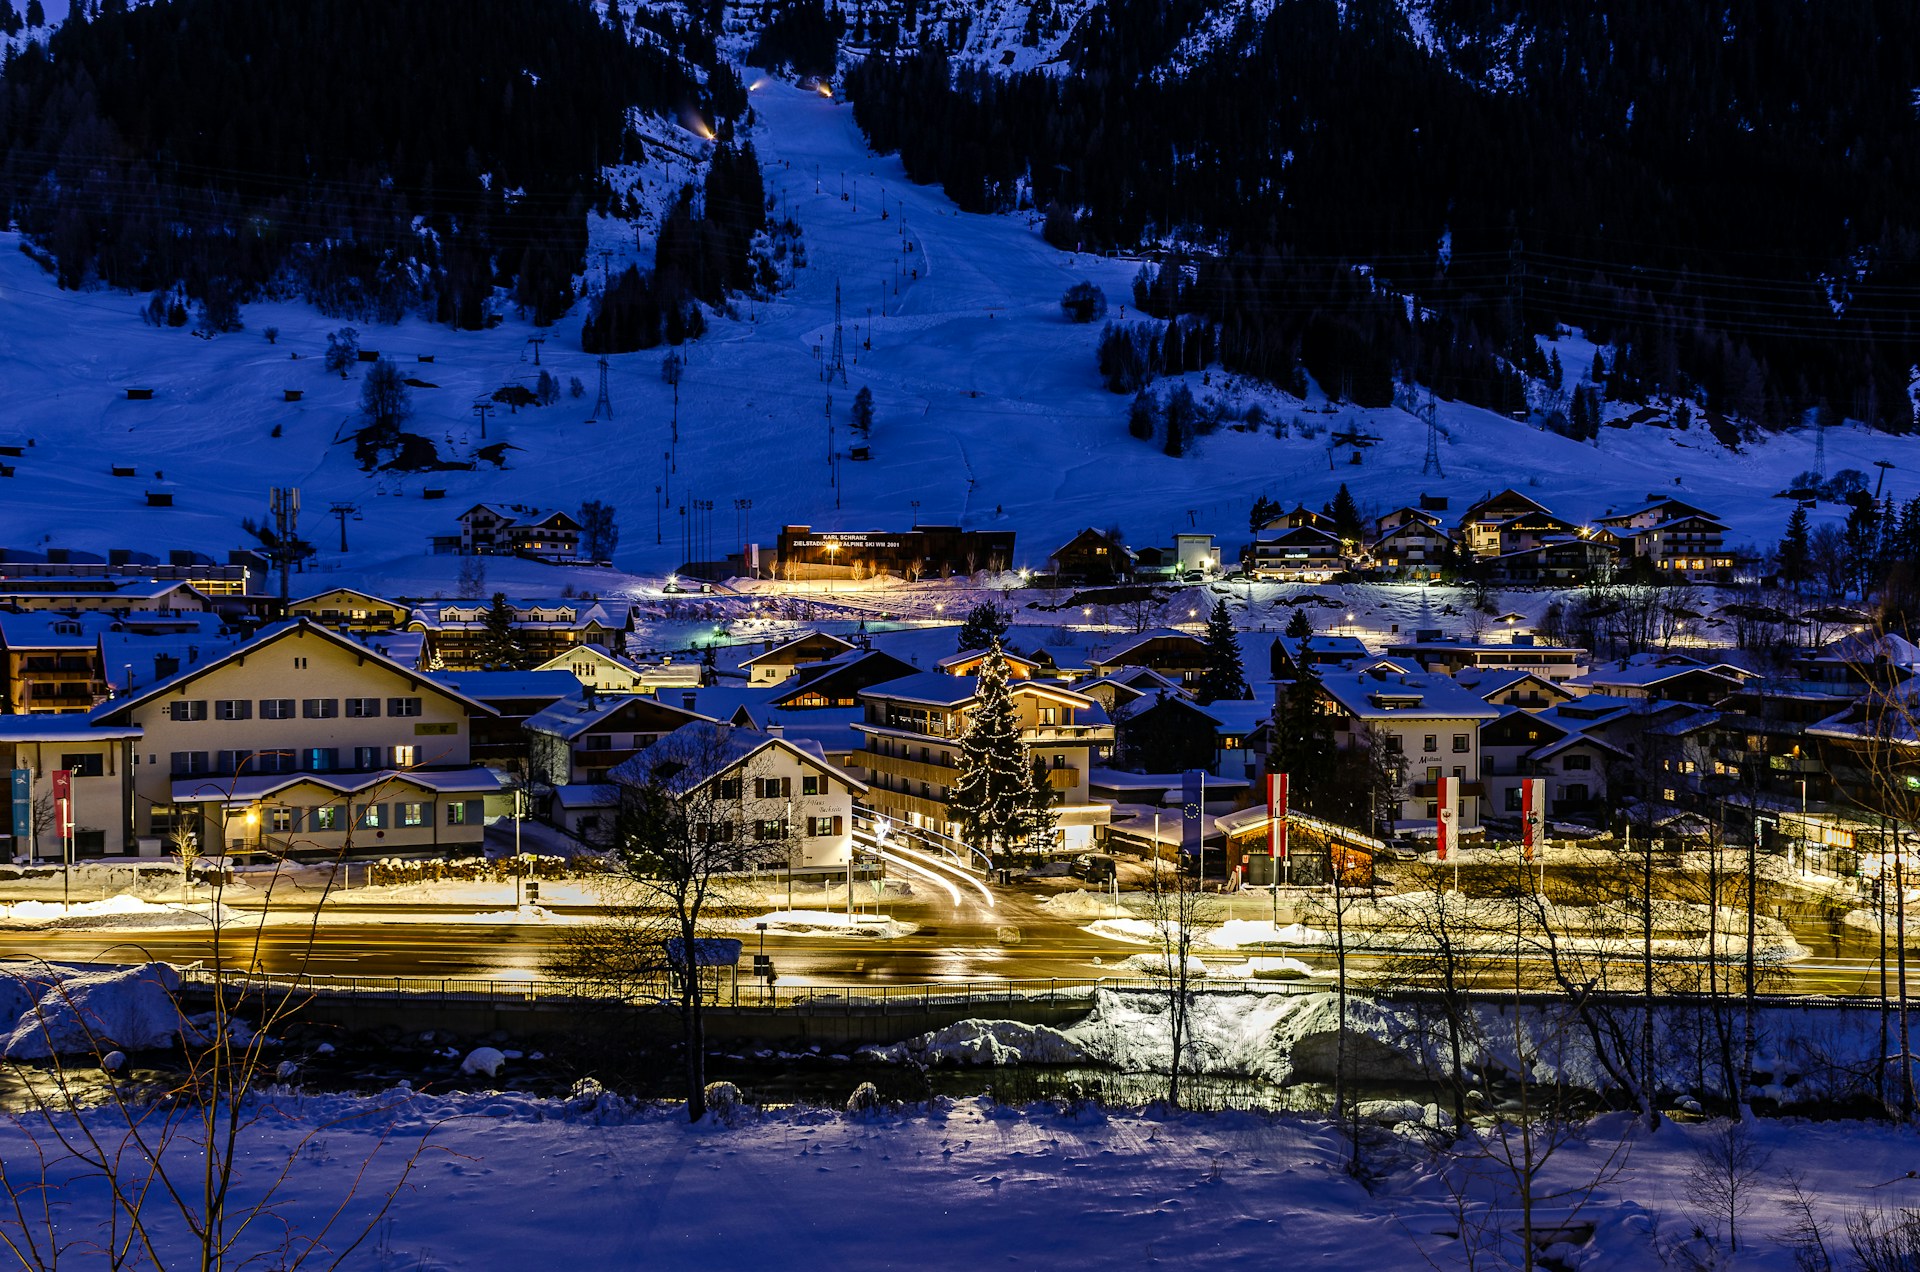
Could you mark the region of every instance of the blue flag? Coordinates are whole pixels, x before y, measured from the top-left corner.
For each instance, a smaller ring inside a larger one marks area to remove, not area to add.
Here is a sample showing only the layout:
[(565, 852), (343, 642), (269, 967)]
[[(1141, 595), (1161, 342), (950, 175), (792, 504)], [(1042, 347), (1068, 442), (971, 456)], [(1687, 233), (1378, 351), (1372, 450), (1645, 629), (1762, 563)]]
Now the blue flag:
[[(22, 846), (29, 837), (31, 830), (31, 774), (29, 770), (16, 768), (11, 771), (12, 835)], [(18, 844), (15, 851), (24, 850)]]
[(1204, 770), (1187, 770), (1183, 776), (1182, 801), (1182, 853), (1196, 859), (1201, 855), (1205, 836), (1204, 783)]

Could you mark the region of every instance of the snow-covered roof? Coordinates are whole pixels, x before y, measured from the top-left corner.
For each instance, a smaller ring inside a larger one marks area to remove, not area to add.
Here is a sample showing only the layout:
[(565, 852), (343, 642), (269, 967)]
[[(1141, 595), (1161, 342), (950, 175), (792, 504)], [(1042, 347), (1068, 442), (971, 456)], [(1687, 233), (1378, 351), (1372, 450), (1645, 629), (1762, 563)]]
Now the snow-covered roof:
[[(739, 665), (745, 667), (764, 662), (778, 664), (788, 662), (795, 647), (811, 642), (825, 642), (839, 646), (841, 653), (857, 648), (854, 644), (829, 633), (817, 631), (810, 631), (741, 661)], [(820, 661), (809, 657), (808, 661)]]
[(685, 724), (610, 770), (607, 777), (617, 783), (640, 786), (657, 783), (673, 795), (685, 795), (741, 765), (767, 748), (783, 749), (842, 780), (858, 793), (867, 790), (866, 782), (829, 761), (818, 743), (781, 737), (755, 729), (701, 720)]
[(309, 635), (334, 644), (353, 653), (358, 657), (373, 661), (406, 680), (426, 686), (469, 707), (472, 711), (487, 715), (498, 714), (491, 706), (445, 683), (436, 681), (412, 668), (396, 661), (348, 636), (302, 618), (266, 627), (252, 640), (225, 651), (218, 657), (160, 681), (129, 697), (103, 704), (94, 714), (103, 718), (120, 713), (180, 688), (230, 661), (250, 655), (281, 640), (298, 635)]
[(482, 701), (533, 698), (564, 698), (580, 691), (580, 682), (569, 671), (444, 671), (429, 673), (428, 678)]
[(500, 790), (502, 783), (499, 775), (489, 768), (475, 767), (451, 770), (384, 770), (362, 773), (314, 773), (258, 774), (227, 777), (208, 776), (174, 779), (171, 784), (171, 797), (175, 802), (188, 803), (215, 801), (254, 802), (301, 783), (320, 786), (344, 795), (411, 785), (441, 794), (483, 794)]
[(572, 740), (626, 708), (667, 711), (684, 722), (709, 719), (703, 714), (650, 697), (631, 695), (595, 695), (590, 697), (579, 693), (576, 681), (573, 696), (563, 698), (528, 717), (523, 726), (526, 730)]
[(1169, 628), (1155, 628), (1132, 636), (1096, 651), (1089, 660), (1091, 664), (1099, 666), (1112, 666), (1123, 663), (1127, 656), (1152, 641), (1169, 639), (1196, 645), (1204, 645), (1203, 639), (1192, 633)]
[(91, 715), (82, 713), (24, 713), (20, 714), (0, 714), (0, 742), (16, 743), (33, 742), (78, 742), (140, 738), (145, 733), (141, 725), (103, 726), (95, 723)]
[(551, 788), (556, 802), (560, 807), (572, 810), (612, 807), (619, 803), (619, 789), (616, 785), (600, 783), (557, 785)]
[(1428, 719), (1496, 719), (1501, 713), (1477, 695), (1445, 676), (1434, 674), (1385, 675), (1338, 672), (1322, 677), (1323, 690), (1335, 699), (1346, 712), (1361, 720)]

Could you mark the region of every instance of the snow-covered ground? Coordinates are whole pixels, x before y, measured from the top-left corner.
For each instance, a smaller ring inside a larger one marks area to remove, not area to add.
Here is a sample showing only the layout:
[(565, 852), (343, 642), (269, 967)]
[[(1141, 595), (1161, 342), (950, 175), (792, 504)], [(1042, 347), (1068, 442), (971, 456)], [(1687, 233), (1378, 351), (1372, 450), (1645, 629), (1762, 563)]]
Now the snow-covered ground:
[[(1047, 1103), (1017, 1109), (973, 1099), (863, 1115), (796, 1106), (688, 1125), (676, 1107), (636, 1107), (590, 1087), (569, 1101), (509, 1093), (436, 1096), (396, 1090), (375, 1098), (274, 1096), (247, 1137), (231, 1213), (244, 1215), (285, 1160), (299, 1161), (266, 1222), (251, 1226), (242, 1252), (274, 1251), (288, 1234), (313, 1234), (355, 1186), (329, 1246), (336, 1254), (364, 1227), (372, 1234), (345, 1266), (444, 1271), (565, 1265), (580, 1268), (1267, 1268), (1468, 1268), (1468, 1246), (1520, 1226), (1514, 1181), (1471, 1147), (1435, 1153), (1414, 1137), (1370, 1136), (1364, 1157), (1369, 1183), (1350, 1176), (1340, 1129), (1318, 1120), (1255, 1114), (1126, 1113)], [(1698, 1227), (1715, 1229), (1686, 1192), (1703, 1147), (1724, 1127), (1667, 1124), (1651, 1136), (1609, 1116), (1558, 1147), (1537, 1182), (1543, 1224), (1585, 1223), (1554, 1251), (1563, 1265), (1607, 1272), (1668, 1266)], [(1920, 1186), (1908, 1168), (1920, 1143), (1912, 1130), (1872, 1123), (1759, 1122), (1751, 1140), (1765, 1160), (1740, 1229), (1739, 1267), (1776, 1272), (1795, 1268), (1792, 1250), (1770, 1239), (1785, 1230), (1789, 1166), (1844, 1249), (1844, 1219), (1862, 1209), (1920, 1204)], [(105, 1187), (55, 1159), (54, 1223), (73, 1239), (104, 1239)], [(163, 1255), (184, 1254), (183, 1223), (158, 1200), (145, 1211)], [(0, 1150), (11, 1164), (29, 1162), (26, 1125), (0, 1125)], [(167, 1156), (174, 1170), (191, 1171), (189, 1144)], [(1451, 1200), (1456, 1190), (1467, 1197), (1467, 1238)], [(1417, 1111), (1379, 1103), (1368, 1109), (1390, 1116)]]
[[(620, 509), (622, 568), (656, 573), (684, 561), (681, 508), (710, 498), (713, 547), (770, 541), (782, 522), (855, 530), (939, 521), (1016, 530), (1018, 564), (1037, 565), (1075, 530), (1118, 522), (1134, 543), (1157, 542), (1194, 524), (1236, 542), (1255, 493), (1318, 506), (1346, 481), (1365, 505), (1387, 509), (1423, 490), (1465, 502), (1510, 484), (1576, 519), (1639, 503), (1649, 492), (1680, 495), (1723, 513), (1737, 542), (1776, 540), (1788, 507), (1766, 496), (1813, 463), (1813, 437), (1789, 435), (1732, 455), (1699, 430), (1604, 429), (1598, 444), (1579, 444), (1476, 409), (1443, 405), (1445, 478), (1420, 476), (1424, 426), (1410, 414), (1292, 402), (1216, 375), (1202, 394), (1224, 393), (1316, 427), (1315, 438), (1219, 431), (1180, 461), (1126, 435), (1125, 400), (1100, 388), (1093, 359), (1098, 327), (1066, 323), (1056, 302), (1065, 287), (1085, 277), (1105, 288), (1119, 318), (1135, 264), (1054, 251), (1027, 217), (962, 215), (935, 189), (909, 185), (897, 160), (869, 155), (844, 105), (766, 77), (751, 98), (768, 190), (804, 227), (810, 264), (775, 301), (742, 304), (686, 352), (677, 451), (669, 443), (672, 391), (659, 375), (664, 349), (612, 358), (613, 423), (585, 424), (596, 376), (571, 317), (550, 331), (541, 366), (586, 383), (588, 397), (493, 417), (485, 442), (508, 442), (508, 469), (365, 476), (342, 441), (357, 408), (360, 370), (344, 381), (322, 368), (326, 333), (340, 325), (299, 304), (249, 305), (244, 332), (209, 340), (140, 323), (140, 298), (108, 292), (60, 293), (10, 236), (0, 236), (0, 364), (10, 391), (0, 442), (24, 447), (0, 490), (0, 542), (16, 547), (224, 549), (242, 544), (241, 518), (263, 516), (270, 484), (302, 487), (309, 531), (324, 549), (312, 587), (339, 581), (421, 593), (453, 588), (454, 561), (425, 555), (427, 536), (453, 532), (453, 516), (477, 499), (569, 506), (600, 497)], [(460, 333), (417, 320), (362, 331), (362, 347), (387, 354), (434, 388), (415, 389), (413, 429), (460, 462), (483, 444), (470, 404), (504, 384), (531, 380), (530, 326), (511, 318), (490, 332)], [(1894, 460), (1887, 486), (1902, 500), (1914, 494), (1915, 442), (1839, 428), (1828, 435), (1828, 470)], [(864, 385), (876, 397), (873, 461), (828, 468), (828, 396), (840, 448), (853, 395)], [(490, 562), (489, 587), (532, 592), (622, 581), (601, 572)], [(815, 349), (831, 351), (837, 286), (848, 362), (846, 383), (823, 384)], [(1380, 438), (1357, 466), (1326, 444), (1331, 430), (1356, 426)], [(345, 555), (321, 512), (333, 500), (358, 504)], [(148, 490), (173, 493), (173, 508), (147, 507)], [(154, 389), (153, 401), (126, 401), (128, 387)]]

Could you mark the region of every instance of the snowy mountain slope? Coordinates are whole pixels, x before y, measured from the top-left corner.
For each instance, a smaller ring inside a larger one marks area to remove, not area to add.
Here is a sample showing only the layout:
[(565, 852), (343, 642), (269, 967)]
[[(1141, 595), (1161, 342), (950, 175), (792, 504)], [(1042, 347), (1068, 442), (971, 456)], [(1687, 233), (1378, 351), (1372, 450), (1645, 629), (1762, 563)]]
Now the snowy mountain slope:
[[(1318, 506), (1346, 481), (1363, 504), (1389, 509), (1425, 490), (1464, 503), (1510, 484), (1575, 518), (1637, 503), (1651, 491), (1679, 494), (1725, 514), (1736, 542), (1777, 539), (1789, 506), (1767, 496), (1813, 462), (1812, 437), (1788, 434), (1734, 455), (1697, 430), (1603, 429), (1597, 444), (1579, 444), (1485, 412), (1442, 403), (1444, 478), (1420, 473), (1425, 427), (1409, 414), (1290, 402), (1260, 388), (1236, 393), (1321, 429), (1315, 438), (1219, 431), (1180, 461), (1126, 435), (1124, 399), (1102, 391), (1093, 366), (1097, 327), (1067, 324), (1056, 303), (1065, 286), (1086, 277), (1106, 289), (1118, 318), (1135, 264), (1055, 252), (1025, 218), (961, 215), (935, 190), (907, 185), (897, 160), (868, 155), (845, 107), (770, 79), (753, 96), (768, 191), (803, 224), (811, 260), (792, 291), (721, 320), (687, 354), (677, 449), (671, 441), (672, 390), (659, 375), (664, 349), (611, 358), (612, 423), (585, 424), (598, 373), (577, 345), (577, 317), (548, 330), (542, 367), (583, 381), (587, 397), (493, 417), (482, 440), (471, 403), (504, 384), (534, 378), (523, 322), (466, 334), (415, 320), (362, 333), (362, 346), (397, 357), (406, 373), (439, 387), (415, 389), (413, 430), (462, 463), (487, 443), (508, 442), (507, 469), (363, 475), (341, 438), (354, 423), (361, 367), (346, 382), (326, 374), (319, 359), (333, 322), (300, 305), (248, 305), (245, 333), (206, 340), (140, 323), (138, 298), (105, 292), (63, 293), (18, 250), (0, 253), (0, 381), (7, 385), (0, 443), (23, 446), (12, 478), (0, 480), (0, 545), (224, 549), (242, 544), (241, 517), (263, 515), (270, 484), (303, 487), (310, 534), (338, 561), (336, 535), (318, 515), (333, 500), (359, 505), (346, 564), (356, 570), (452, 574), (451, 560), (405, 566), (469, 504), (482, 499), (573, 507), (587, 497), (613, 501), (621, 516), (620, 565), (651, 573), (685, 561), (682, 510), (711, 499), (711, 542), (720, 552), (737, 547), (737, 525), (764, 544), (782, 522), (855, 529), (944, 521), (1017, 530), (1019, 564), (1036, 566), (1076, 529), (1118, 522), (1136, 544), (1196, 525), (1237, 544), (1255, 494)], [(1901, 500), (1915, 494), (1920, 442), (1840, 429), (1827, 437), (1828, 470), (1894, 461), (1887, 487)], [(837, 491), (828, 464), (828, 396), (842, 453), (848, 406), (864, 384), (877, 401), (871, 463), (840, 462)], [(815, 349), (832, 350), (835, 284), (841, 289), (847, 383), (822, 384)], [(1327, 449), (1330, 432), (1356, 427), (1381, 439), (1350, 464), (1351, 448)], [(145, 507), (146, 490), (173, 492), (174, 508)], [(153, 401), (126, 401), (127, 387), (154, 388)]]

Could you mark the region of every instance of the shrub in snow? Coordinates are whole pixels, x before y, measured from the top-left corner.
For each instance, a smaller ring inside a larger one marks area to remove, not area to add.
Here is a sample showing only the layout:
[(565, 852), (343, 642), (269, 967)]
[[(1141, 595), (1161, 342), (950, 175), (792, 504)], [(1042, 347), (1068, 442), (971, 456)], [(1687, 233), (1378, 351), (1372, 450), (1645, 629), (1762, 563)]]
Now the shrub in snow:
[(724, 1126), (734, 1126), (745, 1114), (748, 1107), (743, 1100), (737, 1087), (732, 1082), (710, 1082), (704, 1089), (704, 1096), (707, 1109), (707, 1120)]
[(461, 1064), (461, 1073), (468, 1075), (483, 1075), (491, 1078), (496, 1076), (506, 1060), (504, 1053), (495, 1048), (483, 1046), (469, 1052)]
[(130, 1051), (153, 1050), (171, 1046), (185, 1023), (175, 1000), (180, 983), (178, 972), (168, 964), (157, 963), (68, 977), (42, 994), (36, 1007), (22, 1014), (0, 1052), (8, 1060), (41, 1059), (56, 1055), (95, 1053), (109, 1048)]
[(100, 1059), (100, 1067), (107, 1072), (116, 1072), (126, 1064), (126, 1058), (124, 1052), (116, 1050), (107, 1053)]
[(876, 1086), (871, 1082), (862, 1082), (854, 1090), (847, 1101), (846, 1110), (848, 1114), (857, 1117), (872, 1117), (881, 1111), (886, 1106)]

